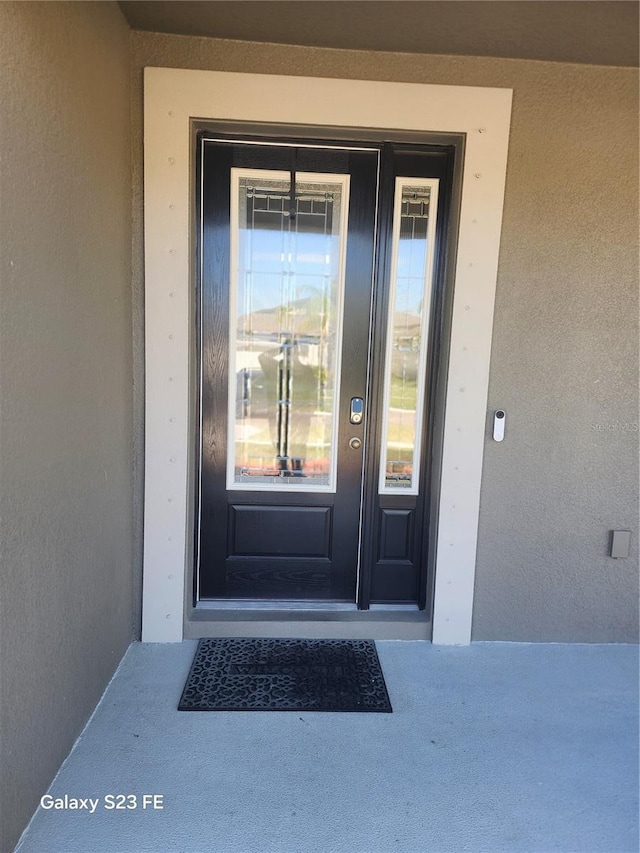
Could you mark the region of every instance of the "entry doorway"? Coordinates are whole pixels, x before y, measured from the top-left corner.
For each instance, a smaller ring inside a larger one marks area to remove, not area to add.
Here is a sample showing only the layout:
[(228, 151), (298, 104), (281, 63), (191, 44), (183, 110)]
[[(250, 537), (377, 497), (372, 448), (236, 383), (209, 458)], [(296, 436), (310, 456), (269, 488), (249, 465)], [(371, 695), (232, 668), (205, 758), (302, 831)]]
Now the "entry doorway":
[(199, 416), (194, 601), (346, 605), (365, 611), (374, 605), (428, 607), (431, 515), (434, 511), (434, 431), (455, 147), (451, 146), (216, 133), (204, 129), (197, 134), (199, 257), (196, 319), (198, 328)]

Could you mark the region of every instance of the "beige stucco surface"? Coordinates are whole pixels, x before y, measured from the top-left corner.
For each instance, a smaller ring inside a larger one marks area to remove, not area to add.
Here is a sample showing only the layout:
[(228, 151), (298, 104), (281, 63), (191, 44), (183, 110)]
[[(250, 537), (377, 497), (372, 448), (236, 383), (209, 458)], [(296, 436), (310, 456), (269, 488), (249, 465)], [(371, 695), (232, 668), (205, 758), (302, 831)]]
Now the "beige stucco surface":
[[(638, 636), (638, 327), (637, 82), (634, 70), (517, 60), (393, 54), (270, 45), (133, 32), (133, 88), (132, 111), (134, 190), (134, 375), (139, 389), (143, 378), (142, 181), (142, 68), (146, 65), (294, 75), (513, 88), (514, 96), (488, 407), (507, 410), (507, 437), (502, 444), (493, 443), (487, 426), (481, 507), (473, 639), (540, 641), (633, 642)], [(610, 529), (633, 529), (631, 557), (614, 561), (607, 556)], [(135, 394), (135, 421), (143, 422), (143, 398)], [(135, 489), (138, 518), (141, 512), (141, 483)], [(142, 436), (136, 433), (136, 458), (142, 457)]]
[(154, 0), (120, 0), (120, 5), (133, 29), (222, 39), (375, 51), (399, 51), (403, 53), (498, 57), (638, 67), (638, 5), (632, 0), (596, 0), (546, 2), (507, 0), (497, 3), (490, 0), (435, 0), (419, 3), (410, 0), (340, 0), (339, 4), (322, 0), (295, 2), (288, 0), (245, 0), (241, 2), (158, 2)]
[(130, 263), (129, 30), (117, 6), (109, 3), (0, 3), (1, 124), (0, 233), (1, 310), (0, 315), (1, 394), (0, 443), (2, 596), (0, 600), (1, 750), (0, 850), (9, 851), (93, 709), (133, 635), (132, 617), (131, 332)]

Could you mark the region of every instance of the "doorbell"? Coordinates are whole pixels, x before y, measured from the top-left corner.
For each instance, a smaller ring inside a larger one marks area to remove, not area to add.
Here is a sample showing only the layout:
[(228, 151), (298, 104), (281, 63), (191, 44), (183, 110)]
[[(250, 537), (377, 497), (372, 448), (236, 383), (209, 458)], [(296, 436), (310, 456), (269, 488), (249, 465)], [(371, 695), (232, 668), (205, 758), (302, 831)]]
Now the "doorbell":
[(499, 409), (494, 412), (493, 437), (495, 441), (502, 441), (504, 438), (505, 424), (506, 418), (504, 410)]

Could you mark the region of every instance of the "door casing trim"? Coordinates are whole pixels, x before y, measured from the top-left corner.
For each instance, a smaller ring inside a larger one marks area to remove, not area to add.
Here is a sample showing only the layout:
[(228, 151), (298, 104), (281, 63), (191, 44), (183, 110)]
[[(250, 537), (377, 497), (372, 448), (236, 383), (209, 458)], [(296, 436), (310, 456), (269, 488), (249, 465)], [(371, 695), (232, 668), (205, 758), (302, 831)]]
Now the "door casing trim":
[(494, 306), (512, 98), (512, 89), (426, 85), (153, 68), (145, 68), (145, 170), (145, 516), (142, 641), (178, 642), (190, 634), (184, 620), (192, 526), (191, 473), (192, 468), (190, 358), (193, 329), (191, 301), (192, 251), (190, 120), (195, 119), (285, 123), (335, 127), (389, 128), (401, 131), (466, 134), (466, 141), (448, 371), (440, 487), (432, 639), (435, 644), (463, 644), (470, 643), (483, 450), (486, 437), (486, 408)]

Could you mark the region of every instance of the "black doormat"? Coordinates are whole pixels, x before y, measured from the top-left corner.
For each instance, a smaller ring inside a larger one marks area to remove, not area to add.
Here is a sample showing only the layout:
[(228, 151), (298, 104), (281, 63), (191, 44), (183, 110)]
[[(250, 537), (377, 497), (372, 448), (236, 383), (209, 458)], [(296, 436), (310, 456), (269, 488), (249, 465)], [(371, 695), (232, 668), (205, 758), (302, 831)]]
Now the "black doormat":
[(178, 708), (182, 711), (287, 711), (393, 712), (391, 706), (374, 642), (369, 640), (313, 640), (297, 639), (226, 638), (200, 640)]

